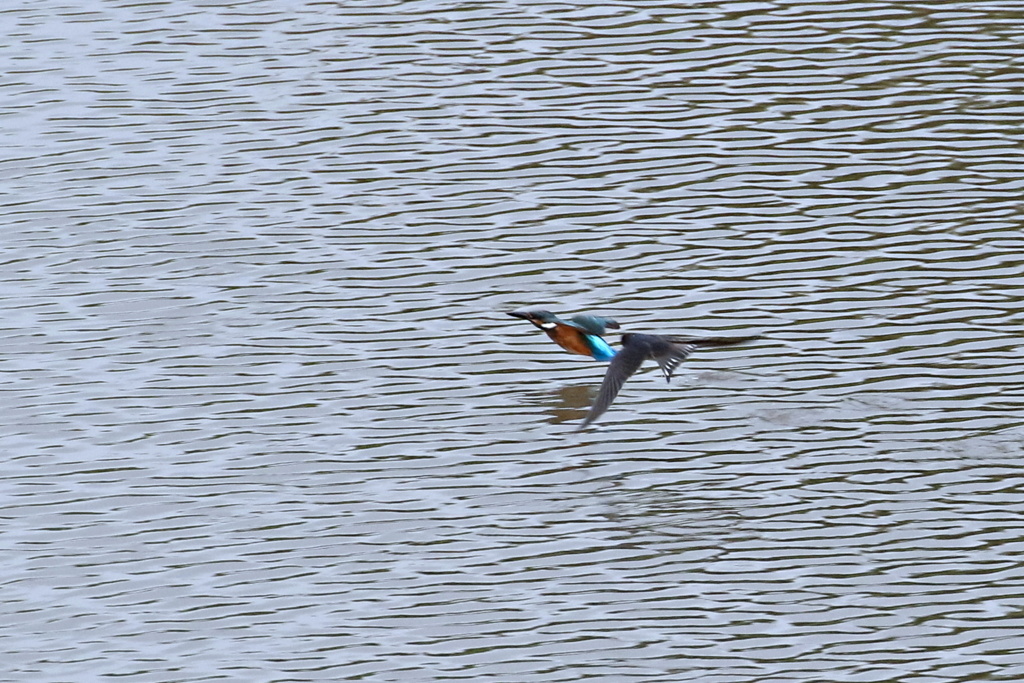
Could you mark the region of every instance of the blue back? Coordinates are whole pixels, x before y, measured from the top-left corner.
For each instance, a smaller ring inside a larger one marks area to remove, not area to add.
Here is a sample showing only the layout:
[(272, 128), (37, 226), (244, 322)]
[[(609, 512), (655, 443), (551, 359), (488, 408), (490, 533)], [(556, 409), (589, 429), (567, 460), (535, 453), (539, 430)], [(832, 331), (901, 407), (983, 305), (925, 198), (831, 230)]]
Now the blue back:
[(604, 339), (597, 335), (586, 334), (585, 336), (588, 344), (592, 350), (594, 358), (600, 361), (607, 361), (612, 359), (617, 353), (607, 344)]

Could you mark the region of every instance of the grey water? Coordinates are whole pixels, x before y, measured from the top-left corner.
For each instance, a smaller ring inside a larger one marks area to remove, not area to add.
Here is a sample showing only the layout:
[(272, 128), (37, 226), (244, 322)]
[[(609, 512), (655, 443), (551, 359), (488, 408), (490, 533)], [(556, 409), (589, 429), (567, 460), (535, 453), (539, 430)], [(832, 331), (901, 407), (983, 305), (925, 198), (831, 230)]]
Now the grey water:
[[(1024, 379), (1019, 365), (1024, 299), (1024, 24), (1016, 3), (949, 1), (540, 2), (535, 0), (286, 2), (274, 0), (204, 3), (18, 0), (0, 10), (0, 458), (0, 681), (615, 681), (727, 683), (943, 683), (1024, 678)], [(694, 353), (668, 386), (654, 366), (634, 376), (594, 429), (574, 436), (606, 366), (565, 352), (506, 311), (526, 306), (613, 316), (629, 331), (765, 335), (755, 344)]]

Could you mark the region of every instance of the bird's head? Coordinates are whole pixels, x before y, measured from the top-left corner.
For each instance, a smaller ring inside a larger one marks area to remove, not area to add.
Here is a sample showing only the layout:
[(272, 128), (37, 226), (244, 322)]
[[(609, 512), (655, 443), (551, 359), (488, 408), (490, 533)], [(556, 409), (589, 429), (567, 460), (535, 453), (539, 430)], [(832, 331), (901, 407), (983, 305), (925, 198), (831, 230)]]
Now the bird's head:
[(521, 309), (514, 311), (508, 312), (509, 316), (527, 320), (531, 322), (554, 322), (558, 320), (554, 314), (548, 311), (542, 310), (529, 310)]
[(522, 309), (514, 311), (508, 312), (508, 315), (529, 321), (537, 327), (545, 330), (549, 329), (553, 329), (559, 320), (553, 313), (543, 310), (527, 310)]

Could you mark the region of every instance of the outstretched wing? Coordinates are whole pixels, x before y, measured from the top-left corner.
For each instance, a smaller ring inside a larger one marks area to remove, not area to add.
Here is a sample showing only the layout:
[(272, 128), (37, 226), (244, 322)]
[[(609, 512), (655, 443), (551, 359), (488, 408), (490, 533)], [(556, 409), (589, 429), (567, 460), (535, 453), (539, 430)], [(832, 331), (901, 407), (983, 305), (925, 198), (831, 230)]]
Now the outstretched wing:
[(705, 348), (731, 346), (755, 340), (762, 339), (764, 335), (754, 335), (731, 337), (698, 337), (671, 335), (666, 335), (662, 338), (677, 344), (693, 344), (699, 348)]
[(605, 334), (607, 329), (619, 329), (620, 325), (613, 319), (604, 317), (586, 314), (575, 314), (570, 319), (571, 323), (587, 333), (600, 336)]
[(599, 417), (609, 408), (626, 380), (640, 368), (644, 360), (649, 357), (649, 349), (643, 346), (635, 347), (625, 346), (612, 358), (595, 401), (583, 422), (577, 430), (582, 430)]
[(761, 338), (761, 335), (738, 337), (706, 337), (700, 338), (676, 336), (665, 336), (660, 339), (668, 343), (667, 347), (657, 343), (653, 351), (654, 358), (658, 363), (667, 381), (671, 380), (672, 375), (677, 366), (696, 349), (730, 346)]
[(679, 364), (700, 346), (692, 342), (679, 344), (668, 342), (665, 349), (656, 349), (655, 359), (662, 371), (667, 382), (671, 381), (672, 374)]

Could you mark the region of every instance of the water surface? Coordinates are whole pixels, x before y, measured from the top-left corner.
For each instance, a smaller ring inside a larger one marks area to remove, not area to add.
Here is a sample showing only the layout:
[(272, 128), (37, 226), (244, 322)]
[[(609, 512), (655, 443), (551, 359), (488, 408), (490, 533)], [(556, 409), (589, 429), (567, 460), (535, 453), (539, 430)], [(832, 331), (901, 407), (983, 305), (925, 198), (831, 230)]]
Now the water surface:
[[(1024, 37), (1016, 7), (995, 3), (794, 2), (608, 3), (244, 2), (204, 6), (93, 1), (16, 3), (3, 10), (2, 201), (0, 448), (8, 466), (0, 489), (3, 680), (210, 680), (859, 682), (928, 683), (1024, 679), (1020, 361), (1024, 247), (1020, 229)], [(757, 344), (694, 354), (669, 387), (653, 367), (631, 380), (595, 430), (574, 436), (605, 366), (563, 353), (528, 325), (503, 313), (527, 305), (614, 315), (629, 331), (766, 335)]]

